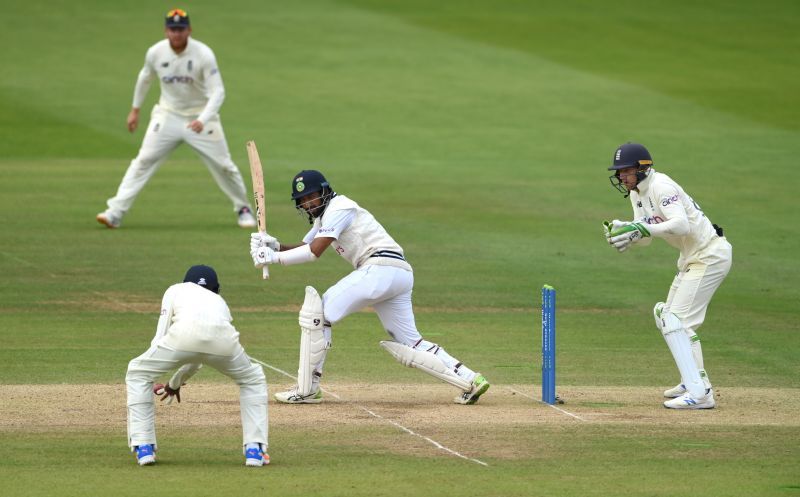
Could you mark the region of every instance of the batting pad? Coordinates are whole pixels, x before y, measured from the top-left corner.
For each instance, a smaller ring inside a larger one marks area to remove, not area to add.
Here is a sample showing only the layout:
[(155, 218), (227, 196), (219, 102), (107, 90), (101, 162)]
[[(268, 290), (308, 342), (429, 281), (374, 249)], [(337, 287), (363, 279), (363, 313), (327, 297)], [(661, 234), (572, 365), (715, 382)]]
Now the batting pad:
[(307, 286), (304, 302), (299, 315), (299, 322), (301, 329), (300, 351), (298, 373), (298, 394), (306, 396), (311, 394), (312, 383), (314, 368), (323, 358), (328, 347), (324, 334), (323, 302), (317, 291), (312, 286)]
[(400, 363), (408, 367), (419, 369), (464, 391), (469, 391), (472, 387), (471, 383), (462, 378), (445, 366), (434, 353), (426, 351), (421, 351), (393, 341), (381, 341), (380, 345), (396, 359)]

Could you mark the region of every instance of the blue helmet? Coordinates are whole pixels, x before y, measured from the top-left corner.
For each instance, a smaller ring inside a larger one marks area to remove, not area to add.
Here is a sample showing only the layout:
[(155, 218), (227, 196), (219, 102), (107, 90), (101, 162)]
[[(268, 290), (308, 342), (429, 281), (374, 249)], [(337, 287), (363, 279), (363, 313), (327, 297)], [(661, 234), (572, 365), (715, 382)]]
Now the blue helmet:
[[(336, 194), (332, 189), (329, 183), (321, 172), (316, 170), (303, 170), (294, 176), (292, 183), (292, 198), (295, 202), (295, 206), (300, 212), (308, 215), (309, 222), (313, 224), (313, 219), (321, 216), (324, 212), (329, 202)], [(315, 209), (309, 211), (304, 208), (300, 201), (303, 197), (316, 192), (320, 192), (320, 196), (322, 200), (322, 205)]]
[(647, 149), (642, 144), (628, 142), (619, 146), (615, 152), (612, 165), (607, 169), (616, 172), (608, 178), (613, 186), (627, 197), (629, 193), (626, 187), (621, 181), (619, 177), (619, 170), (634, 167), (638, 168), (636, 173), (637, 185), (646, 178), (649, 170), (653, 163), (652, 157)]

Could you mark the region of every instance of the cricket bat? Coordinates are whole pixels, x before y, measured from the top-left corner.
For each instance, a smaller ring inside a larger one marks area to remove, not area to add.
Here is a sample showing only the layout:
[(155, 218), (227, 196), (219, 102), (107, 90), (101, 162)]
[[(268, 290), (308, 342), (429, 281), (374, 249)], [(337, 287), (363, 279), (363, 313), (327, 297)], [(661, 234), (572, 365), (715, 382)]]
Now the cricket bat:
[[(260, 233), (266, 233), (265, 193), (263, 174), (263, 170), (255, 142), (251, 140), (246, 142), (251, 174), (258, 229)], [(266, 264), (263, 268), (263, 279), (269, 279), (269, 272)]]

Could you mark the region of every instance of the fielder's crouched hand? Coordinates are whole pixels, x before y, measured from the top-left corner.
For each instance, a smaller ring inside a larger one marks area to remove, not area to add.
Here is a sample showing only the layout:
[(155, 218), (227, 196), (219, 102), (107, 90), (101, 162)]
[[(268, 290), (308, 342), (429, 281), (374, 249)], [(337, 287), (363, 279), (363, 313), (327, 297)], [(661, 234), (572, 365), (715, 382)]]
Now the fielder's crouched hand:
[(169, 385), (155, 384), (153, 389), (154, 395), (160, 396), (160, 400), (166, 405), (170, 405), (175, 399), (179, 403), (181, 402), (180, 391), (180, 387), (177, 389), (172, 389)]

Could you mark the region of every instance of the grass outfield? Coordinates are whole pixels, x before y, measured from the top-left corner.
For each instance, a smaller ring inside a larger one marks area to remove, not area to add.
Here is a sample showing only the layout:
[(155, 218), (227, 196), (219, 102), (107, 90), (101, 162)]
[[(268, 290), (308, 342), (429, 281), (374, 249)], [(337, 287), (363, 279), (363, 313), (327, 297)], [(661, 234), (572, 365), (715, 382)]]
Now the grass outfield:
[[(248, 353), (264, 363), (272, 392), (292, 382), (281, 371), (296, 370), (297, 313), (306, 283), (324, 290), (349, 271), (347, 264), (330, 253), (313, 265), (274, 268), (270, 282), (262, 282), (247, 253), (248, 233), (237, 228), (229, 205), (199, 161), (185, 146), (175, 152), (141, 194), (119, 230), (106, 230), (92, 219), (114, 191), (143, 138), (124, 129), (133, 87), (146, 48), (161, 37), (161, 5), (88, 0), (77, 5), (34, 1), (6, 6), (0, 24), (4, 77), (0, 81), (0, 276), (0, 437), (0, 484), (11, 495), (226, 495), (263, 490), (277, 495), (489, 495), (675, 495), (675, 486), (698, 485), (706, 495), (792, 495), (798, 492), (800, 367), (798, 325), (800, 230), (793, 221), (800, 149), (797, 53), (800, 9), (794, 1), (670, 3), (668, 7), (621, 1), (551, 3), (504, 0), (488, 3), (355, 0), (294, 2), (198, 1), (185, 5), (193, 19), (195, 36), (215, 49), (228, 94), (221, 113), (233, 157), (248, 179), (245, 140), (256, 139), (265, 166), (270, 232), (282, 240), (299, 239), (308, 227), (288, 202), (290, 177), (300, 168), (321, 168), (335, 188), (372, 211), (404, 248), (415, 270), (415, 315), (422, 333), (492, 380), (493, 388), (475, 407), (450, 405), (453, 390), (394, 362), (376, 343), (385, 337), (374, 314), (359, 313), (338, 324), (326, 366), (327, 402), (312, 409), (270, 405), (272, 466), (259, 472), (242, 469), (236, 396), (223, 376), (205, 370), (187, 386), (183, 405), (159, 409), (160, 464), (138, 469), (125, 446), (124, 372), (127, 362), (146, 348), (154, 332), (161, 295), (193, 263), (214, 265)], [(678, 381), (674, 364), (651, 319), (652, 305), (666, 296), (678, 255), (663, 242), (619, 255), (604, 243), (600, 221), (630, 216), (630, 203), (608, 185), (606, 167), (616, 146), (628, 140), (646, 143), (658, 169), (675, 178), (725, 230), (734, 248), (734, 267), (713, 301), (700, 335), (720, 406), (712, 412), (671, 412), (660, 408), (660, 391)], [(539, 377), (537, 292), (544, 282), (556, 286), (558, 293), (558, 379), (564, 413), (536, 402)], [(154, 104), (159, 91), (153, 87), (145, 107)], [(464, 456), (456, 457), (421, 436)]]

